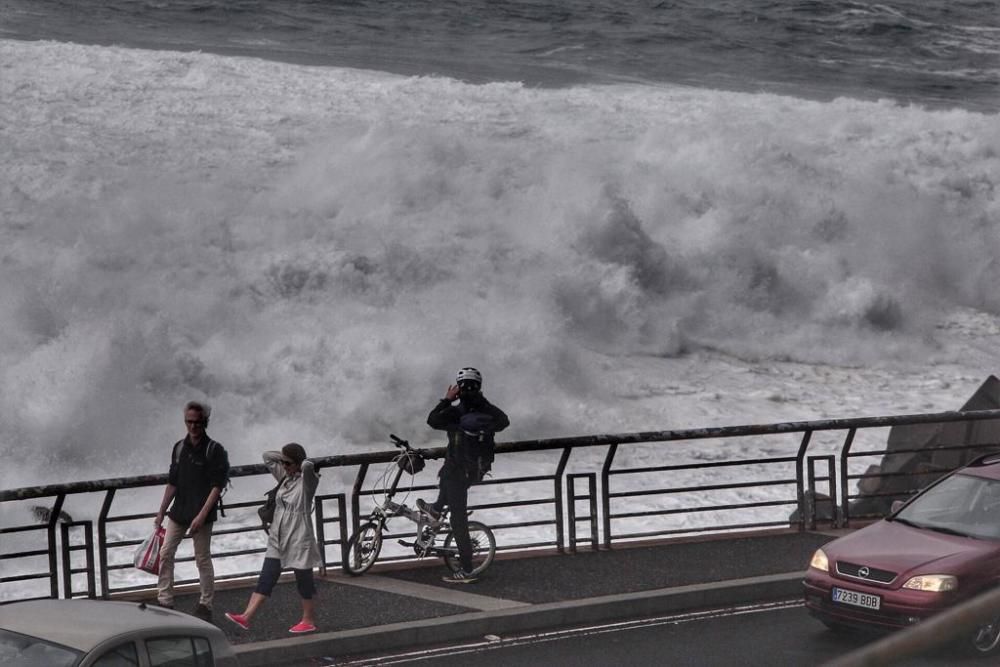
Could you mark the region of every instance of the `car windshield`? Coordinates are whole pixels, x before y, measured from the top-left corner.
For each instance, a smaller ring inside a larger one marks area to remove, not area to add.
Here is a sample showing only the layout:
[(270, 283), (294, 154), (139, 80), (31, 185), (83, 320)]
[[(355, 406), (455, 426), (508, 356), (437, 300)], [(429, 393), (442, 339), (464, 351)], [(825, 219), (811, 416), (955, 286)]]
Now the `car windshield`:
[(920, 495), (896, 514), (893, 519), (920, 527), (947, 533), (987, 539), (1000, 539), (1000, 482), (965, 474), (956, 474), (946, 478)]
[(40, 638), (16, 633), (0, 629), (0, 663), (6, 667), (70, 667), (76, 663), (83, 653), (64, 646), (48, 642)]

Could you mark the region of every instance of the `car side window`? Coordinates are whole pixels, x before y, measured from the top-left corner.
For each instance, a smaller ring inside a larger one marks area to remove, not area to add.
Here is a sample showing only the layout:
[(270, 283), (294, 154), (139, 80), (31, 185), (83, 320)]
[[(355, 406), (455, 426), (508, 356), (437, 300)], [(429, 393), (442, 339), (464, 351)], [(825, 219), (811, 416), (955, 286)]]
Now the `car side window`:
[(195, 653), (199, 666), (212, 667), (214, 662), (210, 643), (206, 638), (200, 637), (194, 637), (194, 643)]
[(118, 645), (103, 654), (93, 663), (93, 667), (135, 667), (139, 664), (137, 652), (134, 642), (128, 642)]
[(48, 667), (70, 667), (78, 663), (83, 653), (69, 648), (48, 642), (42, 639), (5, 630), (0, 627), (0, 665), (14, 664), (25, 665), (44, 665)]
[(146, 644), (150, 660), (151, 667), (213, 667), (213, 657), (209, 641), (203, 637), (176, 636), (148, 639)]

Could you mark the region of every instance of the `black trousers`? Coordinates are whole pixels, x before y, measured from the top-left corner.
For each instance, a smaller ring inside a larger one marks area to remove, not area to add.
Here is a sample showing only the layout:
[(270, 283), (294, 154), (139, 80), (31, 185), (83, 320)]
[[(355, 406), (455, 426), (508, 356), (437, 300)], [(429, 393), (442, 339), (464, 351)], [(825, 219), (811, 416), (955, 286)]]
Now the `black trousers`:
[(439, 495), (433, 506), (437, 511), (441, 511), (446, 505), (449, 509), (450, 515), (450, 523), (463, 571), (472, 572), (472, 548), (468, 525), (468, 490), (470, 486), (468, 475), (460, 468), (454, 464), (446, 463), (440, 472)]

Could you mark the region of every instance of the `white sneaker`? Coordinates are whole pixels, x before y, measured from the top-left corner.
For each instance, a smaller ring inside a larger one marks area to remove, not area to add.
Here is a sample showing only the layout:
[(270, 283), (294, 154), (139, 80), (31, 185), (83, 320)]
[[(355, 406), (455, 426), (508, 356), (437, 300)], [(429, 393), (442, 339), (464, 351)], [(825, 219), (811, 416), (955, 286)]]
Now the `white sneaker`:
[(465, 584), (474, 583), (479, 580), (476, 575), (460, 570), (442, 577), (442, 581), (448, 583)]

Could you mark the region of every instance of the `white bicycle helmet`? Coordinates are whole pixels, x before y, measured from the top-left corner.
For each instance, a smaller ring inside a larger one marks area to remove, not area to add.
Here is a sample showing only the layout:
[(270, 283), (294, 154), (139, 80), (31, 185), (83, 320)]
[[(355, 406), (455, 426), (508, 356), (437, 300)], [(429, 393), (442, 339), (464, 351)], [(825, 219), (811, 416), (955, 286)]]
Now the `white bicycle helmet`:
[(481, 386), (483, 381), (481, 373), (476, 368), (470, 367), (464, 367), (459, 370), (456, 377), (456, 384), (460, 385), (464, 382), (474, 382)]

